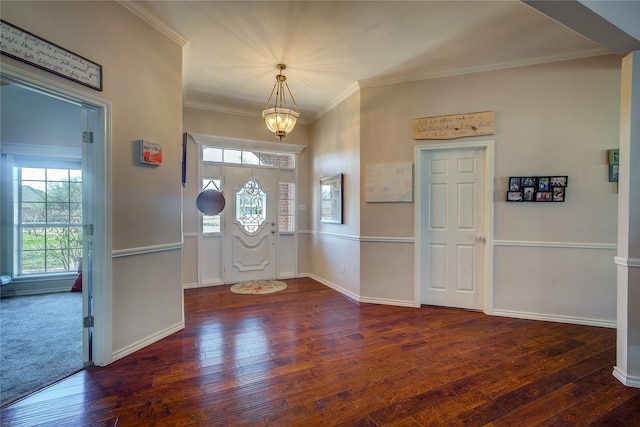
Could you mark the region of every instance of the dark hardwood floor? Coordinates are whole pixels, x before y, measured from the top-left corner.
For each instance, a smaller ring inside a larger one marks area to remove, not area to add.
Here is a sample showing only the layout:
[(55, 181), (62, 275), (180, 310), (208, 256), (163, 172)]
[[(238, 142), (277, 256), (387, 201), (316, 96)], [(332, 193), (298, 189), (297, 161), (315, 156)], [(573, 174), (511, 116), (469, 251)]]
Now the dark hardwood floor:
[(640, 389), (623, 387), (611, 374), (615, 361), (616, 335), (613, 329), (487, 316), (478, 312), (436, 307), (408, 308), (358, 303), (310, 279), (287, 280), (288, 290), (268, 295), (236, 295), (225, 286), (187, 290), (185, 294), (186, 329), (106, 367), (92, 367), (38, 393), (1, 410), (2, 426), (229, 426), (236, 425), (265, 426), (582, 426), (640, 426)]

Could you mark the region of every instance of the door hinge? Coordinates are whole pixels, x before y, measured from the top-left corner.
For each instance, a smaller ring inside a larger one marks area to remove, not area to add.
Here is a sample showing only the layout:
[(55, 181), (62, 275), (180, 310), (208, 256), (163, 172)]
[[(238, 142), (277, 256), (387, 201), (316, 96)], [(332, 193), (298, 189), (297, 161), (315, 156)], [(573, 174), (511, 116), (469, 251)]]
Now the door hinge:
[(94, 317), (92, 316), (88, 316), (83, 318), (83, 327), (85, 328), (94, 327)]
[(86, 131), (82, 133), (82, 139), (83, 143), (88, 143), (90, 144), (94, 142), (93, 139), (93, 132), (89, 131)]
[(94, 230), (94, 225), (92, 224), (84, 224), (83, 227), (83, 235), (86, 236), (93, 236)]

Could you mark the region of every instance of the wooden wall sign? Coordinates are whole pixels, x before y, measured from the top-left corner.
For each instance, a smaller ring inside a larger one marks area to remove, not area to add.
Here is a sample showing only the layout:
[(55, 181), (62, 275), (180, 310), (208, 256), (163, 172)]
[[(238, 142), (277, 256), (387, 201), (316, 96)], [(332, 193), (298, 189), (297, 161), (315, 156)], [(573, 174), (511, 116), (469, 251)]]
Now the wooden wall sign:
[(493, 111), (480, 112), (463, 114), (419, 118), (413, 119), (413, 140), (427, 139), (442, 140), (485, 135), (491, 135), (495, 133), (495, 115)]

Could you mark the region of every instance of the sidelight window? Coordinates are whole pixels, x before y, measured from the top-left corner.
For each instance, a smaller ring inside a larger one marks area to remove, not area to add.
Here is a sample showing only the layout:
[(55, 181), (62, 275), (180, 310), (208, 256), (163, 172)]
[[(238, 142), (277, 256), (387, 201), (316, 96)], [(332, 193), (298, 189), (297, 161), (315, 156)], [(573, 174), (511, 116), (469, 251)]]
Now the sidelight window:
[[(204, 234), (211, 233), (221, 233), (221, 215), (202, 215), (202, 230)], [(221, 188), (221, 180), (217, 178), (204, 178), (202, 184), (202, 189), (217, 189)]]

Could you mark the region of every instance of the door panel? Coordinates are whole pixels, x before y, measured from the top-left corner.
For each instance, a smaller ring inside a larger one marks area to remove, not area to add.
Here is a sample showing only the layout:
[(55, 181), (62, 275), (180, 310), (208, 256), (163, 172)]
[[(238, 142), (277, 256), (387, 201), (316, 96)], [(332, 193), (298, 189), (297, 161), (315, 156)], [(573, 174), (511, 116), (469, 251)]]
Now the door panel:
[(420, 210), (424, 216), (421, 221), (421, 243), (422, 247), (421, 278), (422, 304), (479, 309), (483, 308), (484, 246), (482, 239), (485, 210), (483, 199), (485, 189), (484, 164), (484, 149), (444, 149), (442, 150), (428, 150), (422, 153), (422, 183), (421, 188), (424, 193)]
[[(90, 224), (89, 231), (83, 232), (82, 278), (83, 318), (94, 318), (93, 301), (93, 237), (94, 220), (93, 185), (92, 176), (96, 169), (94, 162), (94, 143), (82, 143), (82, 206), (83, 224)], [(81, 110), (81, 119), (83, 131), (95, 135), (96, 133), (97, 113), (95, 109), (83, 106)], [(89, 325), (82, 330), (83, 343), (83, 364), (90, 364), (93, 360), (93, 327)]]
[(268, 279), (276, 279), (277, 232), (276, 228), (277, 216), (277, 171), (268, 169), (226, 166), (225, 171), (225, 191), (228, 207), (224, 216), (224, 246), (225, 250), (224, 283), (232, 283), (249, 280)]

